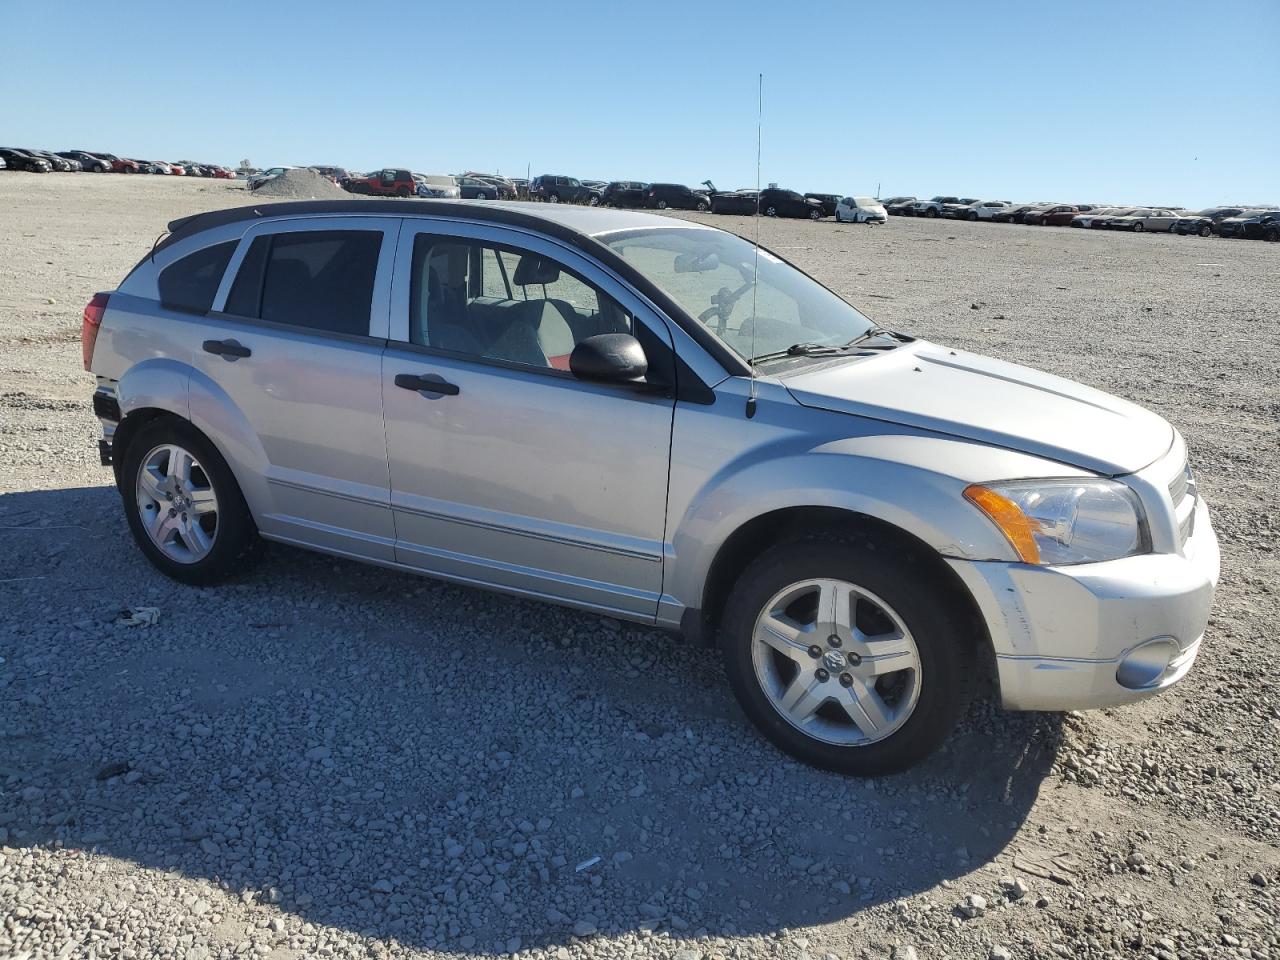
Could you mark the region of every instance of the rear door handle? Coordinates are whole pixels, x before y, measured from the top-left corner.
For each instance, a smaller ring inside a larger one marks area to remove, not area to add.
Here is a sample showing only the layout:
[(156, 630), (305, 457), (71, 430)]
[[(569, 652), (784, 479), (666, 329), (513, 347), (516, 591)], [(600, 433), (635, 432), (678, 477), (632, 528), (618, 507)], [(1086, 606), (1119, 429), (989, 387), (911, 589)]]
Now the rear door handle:
[(402, 373), (395, 375), (394, 382), (396, 386), (404, 389), (444, 395), (454, 396), (460, 394), (459, 386), (448, 382), (436, 374), (422, 375)]
[(212, 340), (203, 341), (202, 347), (205, 352), (230, 358), (243, 358), (251, 356), (252, 350), (231, 339), (222, 341)]

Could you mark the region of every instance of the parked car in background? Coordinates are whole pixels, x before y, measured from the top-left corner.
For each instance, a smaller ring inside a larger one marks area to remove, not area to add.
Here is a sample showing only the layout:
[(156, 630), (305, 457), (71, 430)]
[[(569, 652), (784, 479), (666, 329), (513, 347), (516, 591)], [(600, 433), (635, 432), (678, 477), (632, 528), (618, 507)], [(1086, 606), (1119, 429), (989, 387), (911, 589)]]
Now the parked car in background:
[(58, 153), (58, 156), (79, 162), (83, 170), (90, 172), (104, 173), (111, 171), (112, 163), (104, 157), (95, 156), (84, 151), (64, 151)]
[(431, 175), (413, 174), (414, 178), (417, 184), (416, 195), (423, 198), (442, 199), (460, 199), (462, 194), (458, 179), (450, 175)]
[(1252, 210), (1235, 217), (1224, 218), (1218, 223), (1219, 236), (1227, 238), (1260, 239), (1275, 241), (1280, 238), (1280, 210)]
[(711, 212), (724, 215), (732, 215), (751, 216), (757, 214), (760, 193), (754, 189), (742, 189), (734, 191), (714, 192), (711, 197)]
[(287, 171), (297, 169), (292, 166), (279, 166), (268, 168), (257, 173), (250, 175), (247, 181), (247, 188), (251, 191), (255, 190), (267, 181), (274, 179), (282, 175)]
[(82, 164), (77, 160), (64, 158), (49, 151), (36, 149), (24, 148), (30, 154), (45, 159), (55, 172), (78, 172), (82, 170)]
[(1210, 207), (1193, 214), (1186, 214), (1175, 220), (1171, 227), (1171, 232), (1180, 235), (1198, 235), (1202, 237), (1208, 237), (1216, 233), (1218, 223), (1224, 219), (1243, 215), (1248, 208), (1234, 207)]
[(0, 156), (0, 171), (7, 170), (7, 162)]
[(996, 215), (1009, 209), (1011, 205), (1008, 201), (992, 200), (976, 201), (966, 206), (958, 218), (973, 221), (994, 219)]
[(937, 218), (942, 216), (944, 204), (961, 204), (961, 198), (953, 196), (936, 196), (928, 200), (918, 200), (913, 203), (911, 208), (914, 216), (932, 218)]
[(965, 219), (969, 209), (973, 204), (979, 201), (975, 198), (960, 198), (956, 202), (943, 204), (941, 212), (944, 218), (957, 219)]
[(107, 153), (96, 154), (111, 163), (111, 172), (129, 174), (135, 174), (140, 172), (141, 165), (136, 160), (121, 157)]
[(891, 216), (909, 216), (913, 215), (913, 206), (917, 199), (915, 196), (898, 196), (881, 201), (886, 210), (887, 214)]
[(1145, 209), (1129, 214), (1111, 217), (1106, 220), (1106, 228), (1112, 230), (1127, 230), (1133, 232), (1168, 232), (1173, 222), (1180, 216), (1177, 212), (1166, 209)]
[(532, 200), (554, 203), (581, 203), (593, 205), (599, 203), (600, 193), (585, 185), (577, 178), (561, 175), (540, 175), (531, 181), (529, 191)]
[(35, 155), (19, 148), (0, 147), (0, 158), (4, 159), (9, 170), (37, 173), (46, 173), (53, 171), (53, 166), (46, 158)]
[(824, 217), (834, 217), (836, 214), (836, 209), (843, 198), (839, 194), (827, 193), (808, 192), (803, 195), (806, 199), (819, 201)]
[(1014, 205), (1010, 205), (993, 213), (989, 219), (993, 222), (1000, 223), (1014, 223), (1015, 219), (1030, 210), (1041, 209), (1050, 205), (1043, 203), (1025, 203)]
[(882, 224), (887, 222), (888, 215), (884, 206), (876, 198), (861, 196), (863, 197), (847, 197), (840, 199), (835, 208), (834, 216), (838, 222), (846, 222), (876, 224)]
[(1110, 218), (1116, 216), (1125, 216), (1136, 212), (1138, 208), (1122, 206), (1118, 207), (1103, 207), (1076, 215), (1070, 222), (1070, 226), (1091, 229), (1103, 229)]
[(769, 217), (800, 218), (819, 220), (823, 218), (823, 206), (819, 201), (807, 198), (795, 191), (773, 187), (760, 191), (759, 204), (760, 212)]
[(1034, 217), (1028, 216), (1024, 218), (1026, 222), (1042, 226), (1064, 226), (1069, 225), (1076, 215), (1086, 211), (1074, 205), (1064, 204), (1057, 204), (1040, 210)]
[(518, 199), (518, 189), (515, 183), (509, 179), (495, 174), (488, 174), (469, 172), (462, 176), (484, 182), (493, 187), (496, 199), (511, 200)]
[(637, 181), (613, 181), (607, 183), (601, 194), (600, 205), (609, 207), (622, 208), (641, 208), (645, 206), (648, 183)]
[(644, 207), (656, 209), (674, 209), (706, 211), (709, 207), (709, 199), (706, 195), (692, 191), (687, 185), (655, 182), (648, 185), (644, 192)]
[(497, 185), (489, 181), (471, 176), (464, 175), (454, 178), (459, 190), (459, 194), (462, 199), (495, 200), (500, 198), (500, 191)]
[[(1119, 706), (1165, 692), (1192, 671), (1212, 610), (1221, 559), (1206, 500), (1193, 480), (1185, 440), (1158, 414), (1078, 383), (883, 328), (793, 266), (729, 232), (631, 211), (514, 210), (500, 205), (349, 201), (256, 205), (178, 219), (113, 292), (95, 294), (82, 315), (82, 354), (102, 429), (97, 452), (113, 472), (128, 536), (158, 573), (200, 588), (174, 604), (234, 604), (245, 588), (212, 592), (260, 559), (260, 538), (610, 615), (715, 645), (738, 703), (764, 736), (797, 760), (846, 774), (885, 774), (921, 761), (945, 741), (979, 688), (1008, 708), (1056, 711)], [(292, 578), (321, 567), (277, 555)], [(956, 742), (981, 767), (984, 737)], [(261, 597), (273, 589), (266, 578), (248, 588)]]
[(344, 186), (349, 192), (365, 195), (411, 197), (417, 195), (419, 183), (408, 168), (384, 168), (361, 176), (352, 175)]

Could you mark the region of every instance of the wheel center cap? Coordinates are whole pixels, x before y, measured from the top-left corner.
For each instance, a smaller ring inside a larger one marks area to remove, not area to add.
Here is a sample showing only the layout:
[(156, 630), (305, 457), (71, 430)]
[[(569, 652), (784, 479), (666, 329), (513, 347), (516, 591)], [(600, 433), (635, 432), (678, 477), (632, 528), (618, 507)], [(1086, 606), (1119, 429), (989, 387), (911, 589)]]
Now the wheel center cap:
[(823, 657), (824, 666), (831, 672), (838, 672), (843, 670), (846, 666), (848, 661), (845, 654), (839, 650), (832, 649), (827, 651)]

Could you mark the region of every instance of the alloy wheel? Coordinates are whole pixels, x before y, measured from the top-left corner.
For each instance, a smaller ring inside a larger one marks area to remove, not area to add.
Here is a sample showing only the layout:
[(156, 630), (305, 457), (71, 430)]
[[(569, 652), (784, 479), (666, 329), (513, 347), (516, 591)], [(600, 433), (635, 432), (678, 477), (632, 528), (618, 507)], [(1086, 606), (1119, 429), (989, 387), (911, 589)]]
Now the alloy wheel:
[(774, 595), (757, 618), (752, 637), (752, 662), (756, 679), (774, 709), (792, 726), (817, 741), (840, 746), (859, 746), (882, 740), (900, 729), (913, 714), (921, 689), (921, 658), (915, 641), (901, 617), (882, 599), (855, 584), (836, 579), (814, 579), (791, 584)]
[(214, 544), (218, 533), (218, 500), (210, 479), (203, 467), (189, 451), (175, 444), (163, 444), (152, 449), (143, 459), (139, 468), (136, 486), (137, 509), (144, 528), (155, 545), (170, 559), (180, 563), (195, 563), (207, 556)]

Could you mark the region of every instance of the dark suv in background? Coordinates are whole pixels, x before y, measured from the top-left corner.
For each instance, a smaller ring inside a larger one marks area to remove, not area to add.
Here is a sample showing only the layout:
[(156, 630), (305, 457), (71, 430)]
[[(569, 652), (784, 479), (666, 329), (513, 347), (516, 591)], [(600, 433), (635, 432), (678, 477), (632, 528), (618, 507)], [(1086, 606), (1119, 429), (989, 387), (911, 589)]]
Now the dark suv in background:
[(622, 208), (641, 208), (645, 206), (646, 194), (649, 184), (638, 181), (613, 181), (608, 183), (602, 192), (600, 200), (600, 205)]
[(651, 183), (645, 193), (645, 207), (663, 209), (671, 208), (689, 210), (705, 211), (710, 207), (709, 198), (704, 194), (696, 193), (687, 186), (673, 183)]
[(820, 219), (824, 216), (822, 202), (807, 198), (795, 191), (771, 187), (760, 191), (758, 208), (765, 216), (776, 217)]
[(47, 159), (17, 148), (0, 148), (0, 159), (4, 159), (9, 170), (43, 173), (52, 171), (53, 165)]
[(530, 184), (530, 199), (554, 203), (582, 203), (595, 205), (600, 202), (601, 193), (589, 187), (576, 178), (560, 175), (541, 175), (533, 179)]
[(842, 196), (838, 194), (822, 193), (815, 193), (811, 192), (804, 194), (804, 198), (808, 200), (816, 200), (821, 204), (822, 210), (823, 217), (834, 217), (836, 214), (836, 209)]
[(1247, 210), (1239, 216), (1224, 218), (1218, 222), (1218, 236), (1229, 238), (1264, 239), (1274, 241), (1280, 239), (1280, 211), (1274, 210)]

